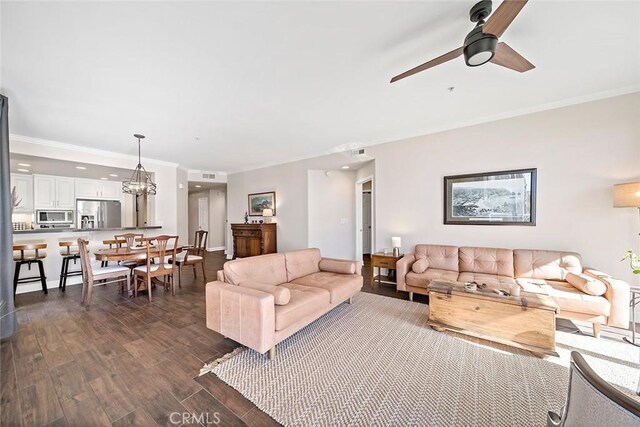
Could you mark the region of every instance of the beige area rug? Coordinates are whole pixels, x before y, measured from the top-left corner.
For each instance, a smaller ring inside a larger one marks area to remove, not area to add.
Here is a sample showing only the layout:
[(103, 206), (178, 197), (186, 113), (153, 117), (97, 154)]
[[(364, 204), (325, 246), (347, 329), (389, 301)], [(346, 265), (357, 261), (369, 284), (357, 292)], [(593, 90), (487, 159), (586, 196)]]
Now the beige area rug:
[(620, 342), (561, 332), (557, 333), (557, 350), (561, 356), (541, 359), (527, 352), (455, 334), (436, 332), (426, 325), (428, 305), (374, 295), (361, 293), (354, 300), (354, 305), (343, 304), (280, 344), (274, 362), (252, 350), (241, 351), (224, 358), (210, 370), (280, 423), (289, 426), (545, 426), (547, 410), (558, 410), (564, 403), (567, 391), (569, 354), (571, 350), (579, 350), (599, 374), (631, 394), (638, 382), (638, 348)]

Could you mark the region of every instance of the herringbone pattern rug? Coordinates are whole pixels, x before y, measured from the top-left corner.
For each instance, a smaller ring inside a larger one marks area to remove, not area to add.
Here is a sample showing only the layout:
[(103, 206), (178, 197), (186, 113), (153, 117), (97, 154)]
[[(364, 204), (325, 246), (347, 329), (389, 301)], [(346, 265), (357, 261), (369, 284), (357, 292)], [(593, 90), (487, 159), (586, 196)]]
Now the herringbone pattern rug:
[(354, 299), (354, 305), (343, 304), (280, 344), (274, 362), (251, 350), (242, 351), (215, 367), (213, 372), (276, 420), (288, 426), (544, 426), (547, 410), (557, 410), (565, 401), (568, 379), (568, 354), (573, 348), (581, 351), (598, 372), (619, 386), (635, 389), (638, 373), (637, 347), (558, 332), (558, 358), (539, 359), (526, 352), (455, 334), (435, 332), (426, 325), (428, 305), (362, 293)]

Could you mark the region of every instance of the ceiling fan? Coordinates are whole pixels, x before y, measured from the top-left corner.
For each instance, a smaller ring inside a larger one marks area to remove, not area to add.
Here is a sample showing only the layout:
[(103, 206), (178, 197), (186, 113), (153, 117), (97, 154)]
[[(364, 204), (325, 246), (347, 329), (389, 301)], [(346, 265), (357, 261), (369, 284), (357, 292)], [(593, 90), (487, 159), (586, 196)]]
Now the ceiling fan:
[[(536, 67), (504, 42), (498, 42), (498, 38), (502, 35), (525, 5), (528, 0), (504, 0), (492, 15), (492, 0), (482, 0), (473, 6), (469, 12), (470, 20), (477, 23), (475, 27), (465, 38), (463, 46), (409, 70), (392, 78), (391, 83), (410, 76), (464, 55), (465, 63), (471, 67), (479, 66), (489, 62), (520, 72), (526, 72)], [(490, 18), (485, 22), (486, 17)]]

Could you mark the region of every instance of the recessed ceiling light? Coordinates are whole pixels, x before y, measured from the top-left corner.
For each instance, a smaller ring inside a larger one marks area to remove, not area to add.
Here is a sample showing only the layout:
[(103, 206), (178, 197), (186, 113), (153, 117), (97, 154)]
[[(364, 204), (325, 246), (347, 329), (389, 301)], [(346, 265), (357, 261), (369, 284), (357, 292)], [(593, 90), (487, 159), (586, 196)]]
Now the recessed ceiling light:
[(87, 168), (83, 166), (76, 166), (76, 169), (82, 170), (86, 170)]
[(110, 177), (118, 177), (118, 175), (116, 174), (109, 174)]
[(22, 172), (26, 173), (31, 172), (27, 169), (16, 169), (20, 172)]
[(196, 188), (201, 188), (201, 185), (195, 185)]
[(29, 167), (31, 166), (31, 164), (25, 163), (18, 163), (18, 166)]
[(351, 167), (347, 165), (344, 166), (342, 166), (342, 169), (348, 169)]
[(99, 179), (104, 180), (108, 180), (108, 178), (106, 177), (102, 177)]

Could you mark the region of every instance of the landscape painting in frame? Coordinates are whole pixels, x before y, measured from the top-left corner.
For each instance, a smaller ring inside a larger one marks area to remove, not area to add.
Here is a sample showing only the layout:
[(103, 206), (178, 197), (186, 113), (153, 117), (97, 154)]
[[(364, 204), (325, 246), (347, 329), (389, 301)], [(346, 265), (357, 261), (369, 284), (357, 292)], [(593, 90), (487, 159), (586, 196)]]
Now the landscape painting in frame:
[(263, 193), (248, 194), (248, 216), (262, 216), (264, 209), (272, 209), (274, 217), (276, 214), (276, 207), (275, 192), (267, 192)]
[(444, 224), (491, 225), (535, 225), (536, 201), (536, 169), (522, 169), (518, 170), (451, 176), (444, 177)]

